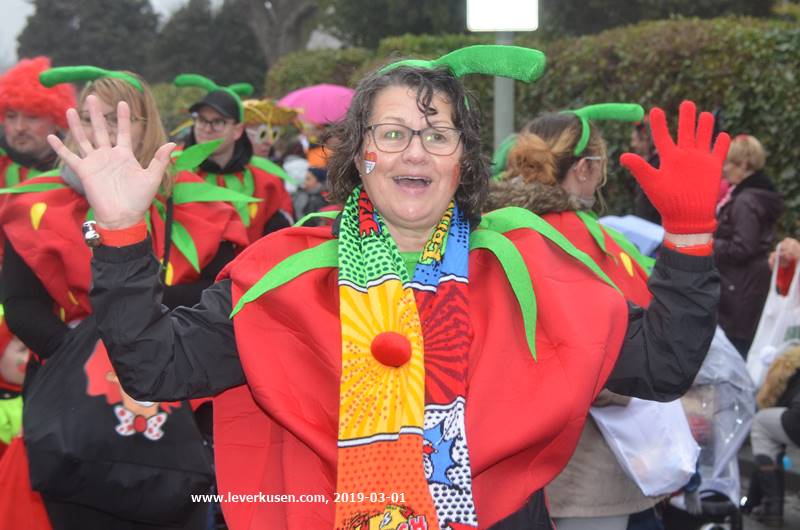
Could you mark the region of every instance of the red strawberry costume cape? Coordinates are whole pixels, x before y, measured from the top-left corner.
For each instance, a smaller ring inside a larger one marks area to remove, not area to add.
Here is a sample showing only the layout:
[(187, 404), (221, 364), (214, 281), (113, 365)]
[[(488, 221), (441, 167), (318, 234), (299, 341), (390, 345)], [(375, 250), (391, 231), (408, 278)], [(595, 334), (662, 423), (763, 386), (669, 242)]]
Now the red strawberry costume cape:
[[(57, 310), (64, 322), (82, 318), (91, 313), (88, 294), (91, 278), (90, 266), (91, 250), (84, 242), (81, 227), (90, 212), (86, 199), (64, 183), (60, 176), (48, 174), (23, 183), (8, 195), (0, 216), (4, 233), (16, 251), (37, 276), (57, 305)], [(220, 202), (197, 202), (179, 203), (180, 185), (206, 184), (189, 172), (180, 172), (176, 180), (172, 247), (167, 268), (167, 284), (192, 282), (198, 278), (200, 269), (216, 255), (220, 242), (224, 240), (240, 245), (246, 244), (244, 230), (232, 207)], [(152, 206), (148, 215), (155, 255), (162, 260), (164, 251), (164, 222), (161, 211), (166, 209), (160, 201), (157, 206)], [(192, 244), (185, 243), (186, 234)]]
[[(0, 188), (7, 187), (12, 187), (27, 179), (40, 175), (43, 172), (19, 164), (13, 161), (9, 155), (0, 147)], [(0, 262), (2, 261), (5, 239), (0, 233)]]
[(552, 212), (541, 216), (545, 220), (566, 237), (573, 244), (591, 257), (630, 301), (641, 307), (647, 307), (652, 297), (647, 287), (647, 281), (653, 260), (641, 255), (637, 248), (620, 234), (607, 227), (601, 225), (594, 214), (582, 211), (565, 211), (556, 213)]
[[(470, 237), (468, 312), (474, 334), (468, 353), (466, 426), (479, 528), (485, 528), (522, 507), (531, 494), (545, 485), (565, 466), (578, 440), (588, 408), (612, 370), (628, 323), (625, 299), (608, 284), (596, 281), (603, 273), (574, 258), (583, 255), (541, 219), (522, 209), (488, 215)], [(341, 328), (339, 313), (337, 241), (328, 227), (285, 229), (252, 246), (221, 273), (231, 279), (237, 348), (249, 384), (223, 392), (215, 400), (215, 432), (219, 491), (243, 494), (326, 494), (328, 503), (223, 503), (227, 522), (233, 530), (264, 528), (333, 528), (341, 356)], [(264, 338), (269, 336), (269, 355), (264, 355)]]

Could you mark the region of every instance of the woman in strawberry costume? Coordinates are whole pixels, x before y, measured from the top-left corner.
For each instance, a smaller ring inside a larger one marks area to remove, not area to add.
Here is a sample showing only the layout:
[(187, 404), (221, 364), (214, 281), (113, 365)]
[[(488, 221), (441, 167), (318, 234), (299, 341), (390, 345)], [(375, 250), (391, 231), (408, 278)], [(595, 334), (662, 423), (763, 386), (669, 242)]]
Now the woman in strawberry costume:
[[(38, 355), (25, 384), (23, 430), (33, 488), (42, 493), (53, 529), (117, 528), (122, 529), (198, 528), (206, 518), (207, 504), (191, 502), (190, 493), (208, 493), (211, 478), (210, 457), (187, 402), (152, 403), (132, 398), (120, 388), (99, 335), (89, 297), (91, 249), (94, 214), (79, 179), (67, 166), (27, 181), (9, 191), (0, 218), (7, 245), (3, 264), (5, 313), (10, 329)], [(170, 163), (146, 212), (151, 248), (158, 265), (163, 301), (172, 307), (197, 303), (201, 291), (248, 240), (234, 208), (221, 201), (244, 198), (210, 185), (186, 170), (214, 146), (187, 151)], [(78, 99), (80, 111), (70, 115), (73, 137), (67, 141), (80, 147), (85, 140), (84, 131), (99, 143), (117, 142), (115, 129), (125, 127), (128, 135), (115, 146), (131, 154), (133, 164), (150, 160), (166, 138), (151, 91), (137, 74), (88, 67), (51, 68), (40, 76), (44, 85), (80, 80), (89, 81)], [(105, 131), (91, 131), (88, 101), (94, 111), (100, 109)], [(121, 118), (114, 109), (119, 101), (134, 113)]]
[[(229, 265), (196, 306), (168, 312), (157, 303), (157, 274), (143, 217), (173, 148), (165, 144), (147, 168), (137, 167), (127, 149), (127, 127), (121, 126), (116, 146), (79, 137), (82, 152), (75, 154), (53, 137), (52, 145), (82, 179), (104, 242), (94, 253), (92, 301), (112, 362), (127, 393), (139, 400), (215, 395), (215, 426), (219, 491), (289, 495), (324, 494), (314, 502), (224, 503), (227, 522), (232, 529), (356, 529), (378, 527), (397, 529), (552, 528), (541, 490), (562, 469), (575, 446), (591, 402), (604, 386), (624, 395), (673, 400), (689, 387), (713, 336), (719, 284), (711, 258), (678, 251), (709, 243), (726, 137), (712, 151), (702, 125), (696, 136), (693, 107), (682, 109), (678, 146), (669, 140), (660, 172), (626, 158), (674, 230), (666, 236), (680, 249), (664, 251), (649, 282), (654, 299), (647, 309), (628, 304), (593, 261), (533, 213), (513, 209), (480, 216), (488, 189), (488, 163), (481, 153), (477, 105), (457, 78), (468, 73), (502, 75), (530, 82), (543, 73), (543, 54), (534, 50), (505, 46), (478, 46), (455, 51), (435, 61), (403, 61), (386, 66), (362, 80), (337, 135), (340, 143), (328, 166), (332, 200), (346, 205), (333, 227), (296, 228), (277, 232), (251, 246)], [(685, 319), (697, 319), (698, 335), (686, 338), (681, 332)], [(93, 126), (102, 131), (101, 112), (89, 103)], [(124, 103), (117, 108), (122, 126), (128, 113)]]

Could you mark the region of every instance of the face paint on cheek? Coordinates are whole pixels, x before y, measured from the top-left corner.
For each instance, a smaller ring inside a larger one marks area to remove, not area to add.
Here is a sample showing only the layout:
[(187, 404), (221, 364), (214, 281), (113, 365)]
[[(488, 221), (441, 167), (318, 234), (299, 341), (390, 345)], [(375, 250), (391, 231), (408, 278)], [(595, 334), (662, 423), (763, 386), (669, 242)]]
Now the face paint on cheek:
[(456, 164), (453, 168), (453, 176), (452, 174), (453, 180), (457, 185), (460, 184), (460, 164)]
[(376, 165), (377, 159), (377, 153), (375, 152), (365, 151), (363, 159), (364, 165), (364, 173), (368, 175), (374, 170)]

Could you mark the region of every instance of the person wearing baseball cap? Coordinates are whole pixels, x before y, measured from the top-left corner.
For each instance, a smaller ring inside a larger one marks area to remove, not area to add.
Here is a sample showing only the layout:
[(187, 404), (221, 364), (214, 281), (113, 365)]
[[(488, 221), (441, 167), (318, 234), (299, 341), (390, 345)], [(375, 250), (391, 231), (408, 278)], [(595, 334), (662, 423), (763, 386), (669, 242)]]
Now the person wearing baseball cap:
[(67, 109), (76, 105), (74, 88), (70, 85), (60, 85), (50, 88), (44, 87), (39, 81), (39, 74), (50, 68), (50, 59), (43, 56), (30, 59), (24, 59), (0, 76), (0, 121), (3, 125), (4, 134), (0, 141), (0, 187), (11, 187), (42, 172), (53, 168), (56, 157), (46, 139), (49, 134), (59, 134), (67, 128), (66, 113)]
[(210, 183), (228, 188), (262, 200), (256, 203), (232, 203), (237, 210), (246, 228), (251, 243), (262, 236), (275, 230), (289, 226), (292, 220), (292, 203), (282, 181), (288, 178), (284, 170), (269, 160), (254, 155), (252, 145), (245, 131), (245, 112), (241, 97), (250, 95), (254, 88), (245, 82), (224, 87), (203, 76), (195, 74), (181, 74), (176, 77), (174, 84), (180, 87), (196, 86), (207, 90), (206, 95), (189, 108), (194, 123), (184, 147), (214, 141), (222, 141), (216, 150), (193, 171)]

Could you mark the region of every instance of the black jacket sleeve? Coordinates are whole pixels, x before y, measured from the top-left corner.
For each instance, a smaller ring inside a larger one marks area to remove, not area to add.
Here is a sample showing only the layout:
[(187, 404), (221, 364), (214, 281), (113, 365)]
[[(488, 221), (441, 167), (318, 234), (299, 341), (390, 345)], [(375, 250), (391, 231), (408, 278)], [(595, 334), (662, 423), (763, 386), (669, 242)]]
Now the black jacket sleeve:
[(171, 312), (160, 303), (163, 288), (158, 277), (158, 263), (151, 251), (150, 238), (140, 243), (120, 248), (102, 246), (95, 250), (92, 262), (93, 286), (90, 294), (99, 331), (123, 387), (135, 399), (153, 401), (169, 401), (214, 395), (228, 388), (245, 383), (245, 379), (236, 349), (232, 322), (228, 316), (233, 308), (229, 281), (218, 282), (203, 292), (199, 303), (192, 308), (180, 307)]
[(173, 309), (179, 306), (184, 306), (191, 307), (199, 301), (204, 290), (212, 285), (216, 277), (226, 264), (232, 260), (235, 256), (235, 250), (233, 244), (226, 242), (220, 244), (216, 256), (201, 271), (199, 279), (195, 282), (168, 286), (164, 288), (162, 303), (169, 308)]
[(69, 327), (54, 314), (54, 302), (41, 282), (7, 240), (4, 249), (3, 268), (3, 300), (5, 315), (9, 329), (29, 348), (43, 358), (47, 358), (56, 351), (69, 331)]
[(618, 394), (659, 401), (671, 401), (680, 397), (689, 389), (708, 352), (716, 327), (720, 288), (719, 276), (714, 266), (713, 256), (703, 257), (689, 256), (663, 248), (648, 283), (653, 299), (646, 310), (630, 303), (628, 328), (618, 359), (606, 385), (609, 390)]
[(285, 212), (279, 209), (268, 221), (266, 224), (262, 235), (267, 235), (275, 231), (292, 226), (292, 221), (289, 215)]

